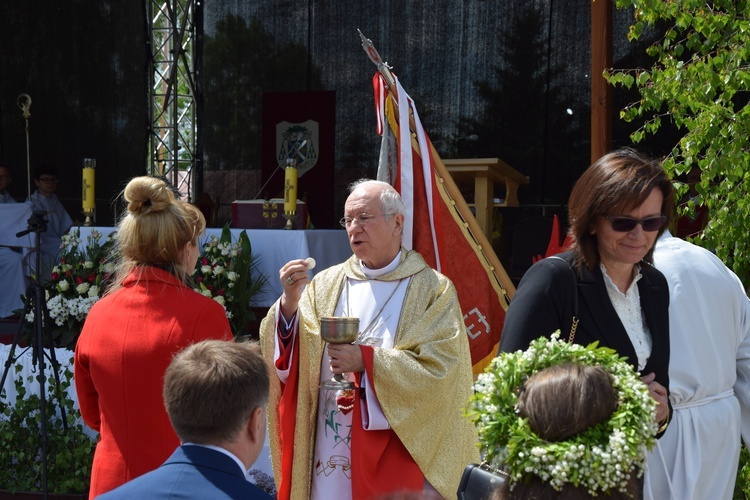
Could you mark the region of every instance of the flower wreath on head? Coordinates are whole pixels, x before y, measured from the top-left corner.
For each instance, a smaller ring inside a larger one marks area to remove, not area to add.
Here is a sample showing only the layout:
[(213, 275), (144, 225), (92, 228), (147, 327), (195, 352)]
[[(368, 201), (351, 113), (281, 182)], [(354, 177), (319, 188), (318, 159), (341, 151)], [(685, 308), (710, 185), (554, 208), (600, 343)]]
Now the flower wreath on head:
[[(642, 474), (647, 451), (656, 444), (657, 425), (655, 421), (656, 404), (636, 370), (612, 349), (601, 347), (595, 342), (586, 347), (559, 340), (559, 330), (549, 338), (542, 337), (532, 342), (527, 350), (503, 354), (493, 360), (477, 380), (467, 413), (476, 426), (485, 462), (495, 468), (507, 471), (512, 485), (533, 474), (559, 491), (565, 483), (585, 487), (591, 495), (607, 493), (615, 489), (624, 492), (634, 469), (638, 468), (638, 477)], [(618, 399), (617, 407), (607, 419), (578, 434), (557, 442), (546, 441), (531, 430), (528, 419), (516, 413), (519, 388), (534, 374), (548, 367), (566, 362), (582, 365), (599, 366), (609, 374)]]

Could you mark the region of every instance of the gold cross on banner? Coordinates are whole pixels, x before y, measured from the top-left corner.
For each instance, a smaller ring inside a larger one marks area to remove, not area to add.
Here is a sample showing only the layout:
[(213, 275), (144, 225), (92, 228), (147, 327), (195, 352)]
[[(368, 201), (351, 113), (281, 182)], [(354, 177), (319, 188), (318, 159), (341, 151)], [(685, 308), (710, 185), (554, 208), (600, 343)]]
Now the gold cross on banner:
[(271, 228), (273, 219), (278, 217), (278, 205), (275, 203), (264, 202), (263, 207), (263, 218), (267, 219), (267, 227)]

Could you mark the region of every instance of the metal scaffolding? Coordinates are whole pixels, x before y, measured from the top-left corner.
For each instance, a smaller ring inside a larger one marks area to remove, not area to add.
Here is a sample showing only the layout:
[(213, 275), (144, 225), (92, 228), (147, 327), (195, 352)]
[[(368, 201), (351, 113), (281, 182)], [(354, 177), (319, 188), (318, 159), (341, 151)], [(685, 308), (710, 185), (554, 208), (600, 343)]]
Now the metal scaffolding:
[(186, 200), (192, 200), (200, 181), (201, 143), (198, 132), (200, 117), (197, 97), (198, 93), (199, 52), (197, 46), (199, 31), (196, 21), (202, 19), (202, 3), (198, 0), (145, 0), (148, 24), (150, 93), (149, 98), (149, 151), (148, 166), (150, 175), (163, 176), (177, 188)]

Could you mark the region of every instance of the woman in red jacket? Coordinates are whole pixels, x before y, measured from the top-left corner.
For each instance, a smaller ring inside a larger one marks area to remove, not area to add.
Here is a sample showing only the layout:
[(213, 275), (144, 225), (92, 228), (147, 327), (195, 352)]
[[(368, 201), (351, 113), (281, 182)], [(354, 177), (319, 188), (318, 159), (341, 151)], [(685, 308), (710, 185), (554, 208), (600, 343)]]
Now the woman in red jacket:
[(224, 310), (218, 303), (194, 291), (186, 284), (199, 256), (198, 239), (205, 229), (205, 219), (197, 208), (176, 198), (164, 181), (149, 177), (138, 177), (131, 180), (123, 193), (128, 204), (127, 213), (119, 223), (118, 244), (122, 256), (114, 285), (103, 298), (93, 306), (85, 322), (75, 353), (75, 381), (81, 413), (86, 424), (100, 433), (100, 440), (95, 451), (90, 491), (93, 498), (161, 465), (180, 443), (171, 425), (162, 400), (163, 376), (173, 356), (192, 343), (207, 339), (231, 339), (232, 335)]

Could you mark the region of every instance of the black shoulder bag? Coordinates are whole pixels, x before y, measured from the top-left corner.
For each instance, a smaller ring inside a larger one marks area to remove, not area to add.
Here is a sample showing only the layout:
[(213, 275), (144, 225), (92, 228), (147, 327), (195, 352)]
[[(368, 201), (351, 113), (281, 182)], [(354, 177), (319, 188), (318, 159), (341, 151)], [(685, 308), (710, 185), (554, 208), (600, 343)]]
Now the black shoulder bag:
[(579, 318), (578, 314), (579, 310), (578, 305), (578, 298), (577, 277), (575, 271), (570, 263), (565, 259), (561, 257), (557, 256), (551, 256), (550, 258), (558, 259), (565, 262), (570, 270), (573, 276), (573, 291), (574, 309), (574, 313), (572, 319), (572, 323), (568, 338), (568, 343), (573, 343), (575, 336), (576, 331), (579, 323)]

